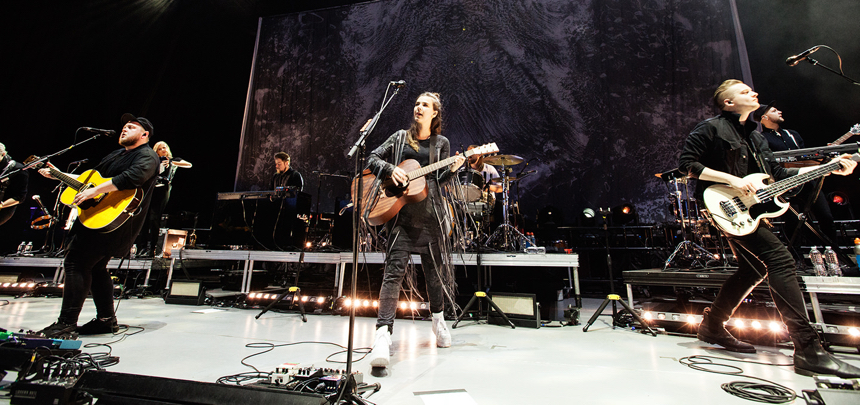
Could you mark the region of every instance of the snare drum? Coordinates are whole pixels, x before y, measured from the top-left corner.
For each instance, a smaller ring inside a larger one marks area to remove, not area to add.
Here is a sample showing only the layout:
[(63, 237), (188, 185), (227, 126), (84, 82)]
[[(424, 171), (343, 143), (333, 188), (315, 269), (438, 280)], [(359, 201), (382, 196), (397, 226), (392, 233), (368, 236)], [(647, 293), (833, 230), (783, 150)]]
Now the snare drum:
[(482, 199), (482, 191), (485, 184), (485, 180), (481, 172), (470, 169), (458, 172), (458, 178), (463, 190), (463, 200), (469, 202), (476, 202)]

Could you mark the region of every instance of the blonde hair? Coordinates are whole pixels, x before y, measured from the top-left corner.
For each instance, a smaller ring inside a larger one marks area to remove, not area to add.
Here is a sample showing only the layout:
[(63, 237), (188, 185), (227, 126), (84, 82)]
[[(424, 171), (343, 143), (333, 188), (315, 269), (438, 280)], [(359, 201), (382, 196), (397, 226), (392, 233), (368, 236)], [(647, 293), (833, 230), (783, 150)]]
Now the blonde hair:
[[(442, 105), (439, 93), (429, 92), (424, 92), (417, 97), (416, 99), (423, 97), (427, 97), (433, 99), (433, 108), (437, 113), (435, 117), (431, 120), (430, 129), (431, 134), (436, 135), (441, 134), (442, 118)], [(419, 124), (413, 120), (412, 124), (407, 131), (407, 144), (417, 152), (419, 149), (419, 145), (417, 139), (418, 134), (420, 130)]]
[(163, 145), (166, 149), (167, 153), (167, 157), (171, 159), (173, 158), (172, 152), (170, 148), (167, 143), (163, 141), (159, 141), (153, 146), (153, 150), (157, 152), (159, 148)]
[(724, 94), (730, 87), (743, 82), (739, 80), (735, 79), (728, 79), (721, 83), (714, 93), (713, 98), (714, 105), (722, 111), (725, 107), (724, 99), (725, 100)]

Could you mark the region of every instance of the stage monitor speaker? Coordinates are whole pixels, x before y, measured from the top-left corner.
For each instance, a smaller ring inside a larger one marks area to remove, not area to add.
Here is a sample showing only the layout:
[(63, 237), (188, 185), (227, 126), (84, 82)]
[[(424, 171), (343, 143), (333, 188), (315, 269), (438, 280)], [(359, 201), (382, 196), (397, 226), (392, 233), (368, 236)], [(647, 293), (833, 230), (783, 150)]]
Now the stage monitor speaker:
[(328, 404), (327, 398), (320, 394), (303, 393), (277, 389), (268, 389), (235, 385), (218, 384), (140, 375), (110, 372), (103, 370), (87, 370), (73, 387), (80, 392), (84, 392), (97, 399), (97, 405), (120, 405), (186, 404), (231, 405), (235, 404), (278, 405), (319, 405)]
[[(533, 328), (540, 328), (540, 314), (535, 294), (507, 293), (489, 293), (492, 300), (507, 317), (517, 326)], [(491, 307), (488, 313), (488, 323), (499, 325), (508, 325), (495, 309)]]
[(171, 280), (168, 294), (165, 298), (165, 303), (169, 304), (192, 305), (203, 305), (205, 298), (205, 290), (202, 281), (188, 280)]

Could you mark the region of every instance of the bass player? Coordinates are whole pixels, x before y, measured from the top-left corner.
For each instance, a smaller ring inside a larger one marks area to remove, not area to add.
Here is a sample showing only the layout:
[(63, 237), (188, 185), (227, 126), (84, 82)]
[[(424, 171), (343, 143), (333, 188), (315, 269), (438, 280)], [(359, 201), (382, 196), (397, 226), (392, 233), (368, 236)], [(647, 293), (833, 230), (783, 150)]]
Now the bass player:
[[(136, 237), (142, 229), (151, 198), (151, 192), (159, 166), (159, 157), (148, 143), (154, 131), (153, 125), (148, 119), (125, 113), (121, 118), (123, 126), (118, 142), (123, 147), (107, 155), (95, 168), (107, 181), (80, 191), (74, 197), (74, 206), (103, 194), (115, 191), (141, 189), (143, 195), (134, 215), (117, 228), (109, 232), (105, 232), (83, 226), (79, 218), (70, 231), (64, 265), (66, 274), (62, 305), (58, 320), (39, 332), (49, 338), (62, 338), (73, 337), (77, 334), (86, 335), (118, 332), (119, 328), (113, 306), (113, 284), (107, 265), (111, 257), (126, 257)], [(97, 311), (95, 319), (78, 328), (77, 322), (84, 303), (90, 291)], [(45, 177), (56, 179), (48, 168), (42, 168), (38, 172)]]
[[(796, 276), (794, 260), (788, 250), (766, 226), (760, 226), (747, 235), (735, 236), (725, 232), (732, 250), (739, 262), (738, 270), (724, 283), (711, 306), (705, 309), (703, 320), (698, 329), (698, 340), (719, 345), (730, 351), (755, 354), (755, 347), (732, 336), (724, 326), (745, 297), (767, 276), (772, 297), (794, 343), (794, 368), (796, 373), (804, 375), (828, 374), (846, 378), (860, 378), (860, 369), (833, 356), (823, 348), (815, 330), (808, 322), (806, 308)], [(744, 177), (752, 173), (768, 173), (778, 180), (816, 169), (816, 167), (786, 169), (774, 162), (772, 152), (763, 136), (756, 129), (757, 125), (749, 115), (759, 107), (758, 94), (740, 80), (725, 80), (716, 90), (712, 101), (721, 111), (720, 115), (701, 122), (689, 134), (679, 159), (679, 170), (697, 179), (696, 196), (702, 198), (703, 190), (714, 183), (728, 184), (740, 193), (755, 193), (757, 184)], [(833, 172), (842, 175), (849, 175), (857, 165), (843, 156), (839, 158), (842, 168)]]
[[(432, 327), (438, 347), (451, 347), (451, 336), (444, 321), (443, 270), (443, 246), (451, 246), (444, 241), (443, 231), (445, 216), (449, 215), (441, 196), (440, 184), (451, 178), (464, 161), (465, 157), (458, 157), (450, 166), (428, 174), (426, 182), (429, 189), (427, 198), (404, 206), (395, 217), (386, 223), (389, 233), (383, 280), (379, 296), (378, 318), (375, 340), (370, 357), (371, 367), (387, 367), (389, 363), (393, 325), (401, 288), (411, 253), (420, 253), (432, 315)], [(417, 97), (413, 110), (413, 120), (410, 129), (397, 131), (369, 155), (368, 165), (371, 172), (380, 178), (392, 178), (395, 183), (405, 185), (408, 180), (407, 172), (396, 166), (407, 159), (414, 159), (423, 167), (450, 157), (450, 144), (448, 139), (441, 135), (442, 117), (442, 106), (439, 94), (426, 92)]]

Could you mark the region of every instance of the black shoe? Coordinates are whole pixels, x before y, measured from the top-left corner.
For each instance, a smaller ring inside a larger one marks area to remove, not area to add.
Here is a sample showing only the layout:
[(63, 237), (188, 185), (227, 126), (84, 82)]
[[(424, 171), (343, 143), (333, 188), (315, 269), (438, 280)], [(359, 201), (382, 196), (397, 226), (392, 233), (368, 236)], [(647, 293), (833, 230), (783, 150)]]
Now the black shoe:
[(794, 364), (795, 372), (800, 375), (811, 376), (822, 374), (829, 375), (835, 375), (841, 378), (860, 378), (860, 368), (854, 366), (844, 362), (835, 357), (825, 350), (818, 339), (816, 338), (806, 343), (802, 344), (795, 340)]
[(753, 345), (740, 341), (734, 337), (727, 331), (722, 323), (717, 320), (713, 320), (710, 314), (711, 308), (705, 308), (704, 313), (703, 320), (699, 327), (697, 335), (698, 339), (707, 343), (719, 345), (730, 351), (745, 353), (755, 353), (756, 349)]
[(113, 333), (117, 333), (119, 329), (118, 323), (116, 317), (112, 317), (108, 318), (95, 318), (80, 327), (76, 328), (79, 335), (91, 335)]
[(68, 324), (56, 322), (38, 332), (38, 333), (50, 339), (58, 339), (75, 340), (79, 334), (76, 333), (77, 325), (75, 324)]

